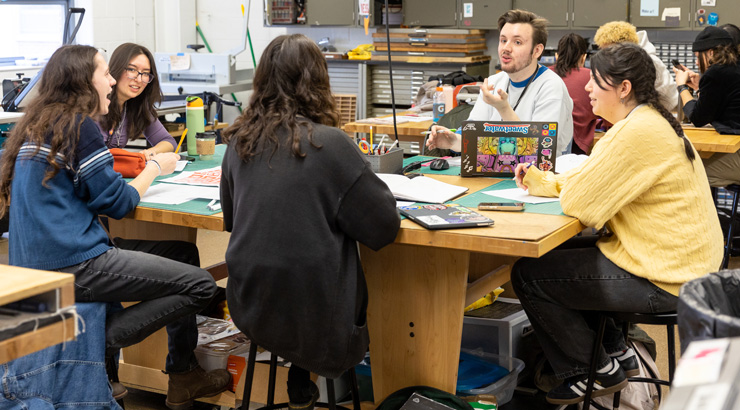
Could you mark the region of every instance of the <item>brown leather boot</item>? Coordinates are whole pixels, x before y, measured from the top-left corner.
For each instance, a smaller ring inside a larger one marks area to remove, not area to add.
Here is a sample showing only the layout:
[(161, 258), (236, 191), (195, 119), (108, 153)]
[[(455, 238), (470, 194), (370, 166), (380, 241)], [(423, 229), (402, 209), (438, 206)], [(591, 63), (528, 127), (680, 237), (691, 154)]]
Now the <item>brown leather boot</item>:
[(226, 369), (219, 369), (207, 372), (199, 366), (191, 371), (180, 373), (169, 373), (168, 391), (166, 402), (167, 407), (174, 410), (178, 410), (189, 409), (192, 405), (194, 400), (201, 397), (210, 397), (218, 394), (226, 390), (231, 383), (231, 375)]
[(117, 401), (121, 400), (128, 394), (128, 390), (127, 389), (124, 385), (119, 382), (110, 382), (112, 390), (112, 394), (113, 398)]

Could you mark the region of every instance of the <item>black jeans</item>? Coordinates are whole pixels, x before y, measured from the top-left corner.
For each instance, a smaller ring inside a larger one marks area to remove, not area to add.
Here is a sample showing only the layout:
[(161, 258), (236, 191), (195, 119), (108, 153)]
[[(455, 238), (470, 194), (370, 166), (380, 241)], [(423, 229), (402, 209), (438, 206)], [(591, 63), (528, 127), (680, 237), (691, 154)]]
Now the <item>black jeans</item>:
[(140, 342), (163, 326), (167, 327), (169, 350), (166, 365), (166, 372), (183, 372), (195, 368), (198, 364), (193, 352), (197, 344), (197, 328), (194, 315), (208, 305), (217, 290), (215, 282), (208, 272), (195, 266), (156, 255), (156, 253), (168, 255), (190, 253), (195, 247), (194, 258), (197, 258), (197, 249), (194, 245), (188, 250), (177, 245), (185, 242), (130, 241), (116, 241), (119, 245), (145, 250), (149, 253), (114, 248), (97, 257), (58, 271), (75, 274), (75, 298), (81, 302), (141, 302), (108, 315), (106, 327), (106, 355), (112, 355), (120, 349)]
[[(646, 279), (635, 276), (617, 266), (605, 257), (595, 245), (597, 237), (584, 237), (573, 239), (538, 259), (522, 258), (514, 264), (511, 277), (512, 285), (533, 327), (545, 354), (556, 374), (561, 379), (587, 373), (596, 337), (598, 311), (616, 311), (644, 313), (675, 311), (678, 298), (658, 287)], [(612, 320), (608, 319), (599, 361), (599, 368), (609, 364), (609, 354), (626, 348), (621, 331)]]

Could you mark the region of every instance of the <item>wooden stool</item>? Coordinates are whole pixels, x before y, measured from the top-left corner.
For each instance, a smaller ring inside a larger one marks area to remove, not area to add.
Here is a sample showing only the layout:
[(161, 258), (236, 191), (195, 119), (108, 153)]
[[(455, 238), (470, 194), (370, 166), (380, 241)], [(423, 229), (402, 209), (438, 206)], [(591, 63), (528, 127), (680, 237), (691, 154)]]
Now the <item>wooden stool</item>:
[[(583, 410), (588, 410), (591, 405), (591, 397), (596, 374), (596, 368), (598, 365), (598, 354), (603, 341), (607, 317), (623, 323), (623, 332), (626, 343), (630, 323), (636, 324), (665, 325), (667, 330), (667, 338), (669, 369), (669, 374), (668, 381), (662, 380), (655, 377), (651, 378), (633, 377), (628, 378), (629, 382), (653, 383), (657, 386), (659, 401), (661, 398), (661, 385), (669, 386), (673, 378), (676, 366), (675, 351), (675, 327), (677, 324), (677, 313), (673, 312), (652, 314), (648, 313), (610, 312), (601, 312), (596, 341), (594, 345), (587, 383), (587, 389), (584, 398)], [(614, 392), (613, 409), (619, 409), (620, 392)], [(593, 403), (594, 406), (602, 407)]]
[(731, 210), (730, 219), (724, 250), (724, 255), (721, 267), (726, 270), (728, 267), (732, 249), (732, 240), (735, 233), (733, 228), (737, 215), (738, 202), (740, 198), (740, 185), (733, 184), (723, 188), (733, 194), (732, 206)]
[[(251, 397), (251, 392), (254, 374), (254, 369), (256, 360), (257, 344), (251, 341), (247, 364), (241, 410), (248, 410)], [(269, 410), (288, 407), (288, 403), (274, 403), (275, 387), (277, 375), (277, 355), (272, 353), (271, 355), (266, 406), (262, 407), (256, 410)], [(331, 410), (341, 409), (342, 410), (351, 410), (343, 406), (337, 406), (336, 402), (333, 379), (326, 379), (328, 403), (316, 402), (315, 407), (327, 408)], [(359, 389), (354, 367), (352, 367), (349, 371), (353, 404), (353, 410), (360, 410)]]

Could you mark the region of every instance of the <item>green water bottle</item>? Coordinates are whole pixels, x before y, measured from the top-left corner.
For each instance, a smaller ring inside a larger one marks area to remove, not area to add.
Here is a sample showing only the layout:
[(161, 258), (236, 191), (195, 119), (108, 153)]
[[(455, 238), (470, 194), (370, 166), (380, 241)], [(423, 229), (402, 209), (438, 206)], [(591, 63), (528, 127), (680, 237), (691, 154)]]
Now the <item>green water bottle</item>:
[(187, 141), (187, 152), (189, 156), (193, 156), (197, 155), (197, 149), (196, 134), (204, 132), (204, 107), (202, 99), (196, 96), (188, 96), (186, 100), (186, 125), (188, 132), (186, 137)]

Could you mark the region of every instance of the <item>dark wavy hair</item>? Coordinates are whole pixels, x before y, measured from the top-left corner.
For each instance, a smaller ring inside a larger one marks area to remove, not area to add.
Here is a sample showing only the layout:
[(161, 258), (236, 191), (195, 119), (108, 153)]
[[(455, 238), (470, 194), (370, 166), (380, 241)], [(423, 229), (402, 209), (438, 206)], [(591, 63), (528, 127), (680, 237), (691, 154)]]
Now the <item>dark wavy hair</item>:
[(555, 67), (555, 71), (560, 77), (564, 77), (571, 71), (578, 68), (578, 64), (582, 56), (586, 54), (588, 49), (588, 42), (581, 36), (575, 33), (569, 33), (561, 38), (558, 43), (557, 54), (558, 54)]
[(692, 161), (696, 158), (691, 145), (686, 138), (679, 122), (660, 102), (658, 93), (655, 87), (656, 72), (655, 67), (650, 57), (639, 45), (630, 43), (620, 43), (612, 45), (601, 50), (591, 58), (591, 68), (593, 77), (597, 86), (604, 90), (603, 81), (610, 86), (615, 86), (626, 80), (630, 82), (632, 89), (628, 98), (633, 98), (637, 104), (647, 104), (657, 110), (670, 124), (678, 137), (683, 139), (686, 156)]
[[(95, 57), (98, 52), (94, 47), (77, 45), (68, 45), (60, 48), (53, 54), (44, 68), (38, 87), (38, 94), (27, 108), (24, 115), (14, 127), (4, 145), (4, 151), (0, 164), (0, 217), (6, 214), (10, 200), (11, 186), (14, 175), (15, 163), (21, 146), (27, 142), (36, 145), (36, 155), (44, 142), (51, 146), (47, 158), (49, 164), (42, 183), (44, 184), (56, 175), (63, 166), (73, 163), (75, 150), (79, 139), (80, 127), (85, 117), (94, 117), (99, 114), (100, 100), (92, 80), (96, 67)], [(58, 153), (64, 156), (66, 164), (59, 164), (55, 157)]]
[[(700, 72), (704, 74), (710, 66), (715, 64), (722, 65), (734, 65), (738, 63), (738, 45), (734, 44), (723, 44), (710, 49), (698, 52), (698, 57)], [(713, 55), (711, 57), (707, 54), (709, 50), (713, 50)]]
[(506, 23), (513, 24), (522, 23), (531, 25), (533, 29), (533, 49), (538, 43), (546, 47), (548, 36), (548, 20), (526, 10), (514, 9), (516, 10), (509, 10), (498, 18), (498, 29), (501, 30)]
[(267, 145), (273, 145), (273, 155), (281, 144), (276, 132), (280, 129), (287, 129), (291, 136), (290, 146), (293, 154), (301, 158), (307, 155), (300, 150), (301, 135), (305, 132), (310, 143), (315, 146), (312, 139), (313, 123), (317, 123), (336, 127), (339, 123), (339, 116), (334, 98), (331, 93), (327, 66), (325, 58), (312, 40), (301, 34), (277, 36), (266, 48), (255, 71), (253, 82), (254, 90), (247, 109), (232, 125), (223, 132), (223, 139), (234, 147), (239, 156), (245, 161), (257, 154)]
[[(132, 59), (140, 55), (145, 55), (149, 62), (153, 79), (137, 97), (126, 101), (124, 105), (128, 121), (128, 129), (126, 130), (129, 140), (134, 140), (140, 137), (145, 130), (157, 116), (154, 106), (162, 100), (162, 94), (154, 58), (152, 54), (146, 47), (132, 43), (125, 43), (116, 48), (111, 56), (109, 64), (111, 74), (116, 81), (120, 79)], [(121, 123), (123, 114), (118, 102), (117, 89), (118, 83), (113, 88), (109, 112), (100, 121), (101, 127), (106, 131), (114, 129)]]

